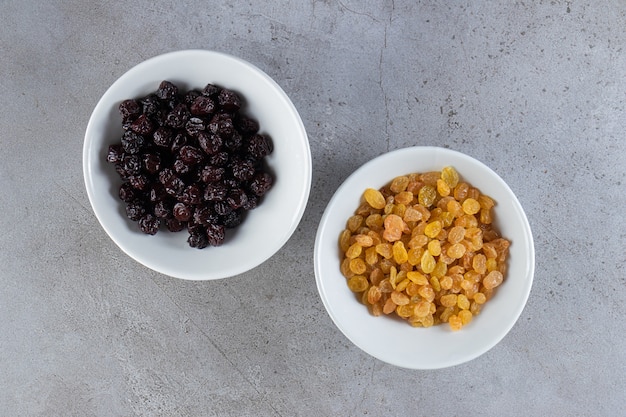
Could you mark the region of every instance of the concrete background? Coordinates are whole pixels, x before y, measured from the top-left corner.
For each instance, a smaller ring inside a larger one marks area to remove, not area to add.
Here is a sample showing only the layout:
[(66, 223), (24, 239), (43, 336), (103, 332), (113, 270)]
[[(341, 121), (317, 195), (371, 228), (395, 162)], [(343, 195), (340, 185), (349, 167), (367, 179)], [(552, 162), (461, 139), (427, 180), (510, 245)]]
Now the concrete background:
[[(626, 1), (518, 1), (291, 1), (245, 2), (181, 0), (120, 2), (3, 0), (0, 23), (0, 416), (380, 416), (459, 415), (622, 416), (626, 377), (626, 197)], [(284, 88), (300, 112), (309, 134), (314, 166), (310, 203), (296, 232), (279, 253), (256, 269), (231, 279), (214, 282), (186, 282), (157, 274), (130, 259), (108, 238), (93, 214), (84, 189), (81, 163), (83, 136), (92, 109), (111, 83), (138, 62), (162, 53), (187, 48), (213, 49), (237, 55), (262, 68)], [(383, 152), (411, 145), (438, 145), (462, 151), (488, 164), (506, 180), (523, 204), (533, 229), (537, 254), (535, 284), (520, 320), (500, 344), (473, 362), (440, 371), (409, 371), (382, 363), (361, 352), (334, 327), (317, 294), (312, 259), (316, 228), (331, 194), (356, 167)]]

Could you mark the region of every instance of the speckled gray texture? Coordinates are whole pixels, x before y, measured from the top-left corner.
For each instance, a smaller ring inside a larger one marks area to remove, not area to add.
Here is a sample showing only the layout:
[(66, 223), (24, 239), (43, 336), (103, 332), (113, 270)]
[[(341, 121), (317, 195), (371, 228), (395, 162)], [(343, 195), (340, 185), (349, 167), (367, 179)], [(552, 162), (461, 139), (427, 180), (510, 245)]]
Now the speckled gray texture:
[[(118, 2), (5, 0), (0, 15), (0, 189), (0, 416), (374, 416), (459, 415), (623, 416), (623, 396), (626, 391), (626, 182), (626, 3), (620, 0), (594, 1), (334, 1), (204, 2), (195, 0)], [(239, 56), (262, 68), (283, 87), (299, 110), (309, 134), (314, 166), (311, 198), (299, 228), (278, 254), (257, 268), (234, 278), (215, 282), (187, 282), (156, 274), (127, 257), (107, 236), (92, 213), (83, 184), (81, 157), (84, 129), (99, 98), (116, 78), (140, 61), (165, 52), (190, 48), (214, 49)], [(535, 284), (520, 320), (499, 345), (472, 362), (440, 371), (408, 371), (372, 359), (350, 343), (333, 325), (317, 294), (312, 259), (316, 226), (332, 193), (353, 170), (380, 153), (411, 145), (437, 145), (462, 151), (488, 164), (506, 180), (523, 204), (534, 232), (537, 255)]]

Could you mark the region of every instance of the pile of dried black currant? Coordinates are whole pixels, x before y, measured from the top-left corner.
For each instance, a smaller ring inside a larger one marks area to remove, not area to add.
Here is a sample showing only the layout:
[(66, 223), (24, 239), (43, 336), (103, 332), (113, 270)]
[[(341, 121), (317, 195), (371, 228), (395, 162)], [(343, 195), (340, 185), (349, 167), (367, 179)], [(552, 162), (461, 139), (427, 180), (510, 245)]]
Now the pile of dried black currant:
[(140, 230), (147, 234), (156, 234), (162, 224), (169, 231), (178, 232), (186, 229), (189, 233), (188, 242), (191, 247), (202, 248), (221, 245), (224, 241), (226, 229), (237, 227), (243, 220), (245, 212), (255, 208), (261, 198), (272, 186), (273, 178), (265, 167), (264, 158), (272, 152), (273, 148), (270, 138), (259, 133), (259, 123), (242, 113), (242, 99), (234, 91), (211, 84), (200, 90), (180, 91), (176, 84), (163, 80), (155, 92), (142, 98), (125, 100), (119, 106), (124, 132), (119, 143), (109, 146), (106, 158), (115, 168), (123, 182), (119, 190), (119, 197), (125, 204), (128, 218), (138, 223)]

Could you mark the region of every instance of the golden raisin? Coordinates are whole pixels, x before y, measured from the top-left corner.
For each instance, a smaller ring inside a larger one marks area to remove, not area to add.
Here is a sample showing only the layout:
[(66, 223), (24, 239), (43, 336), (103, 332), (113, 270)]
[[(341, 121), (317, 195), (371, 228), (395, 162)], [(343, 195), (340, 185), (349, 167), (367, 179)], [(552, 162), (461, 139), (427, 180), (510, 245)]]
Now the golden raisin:
[(402, 264), (408, 261), (408, 255), (404, 245), (402, 241), (396, 241), (393, 245), (392, 249), (393, 253), (393, 257), (396, 263), (401, 264)]
[(362, 252), (362, 246), (357, 243), (355, 243), (350, 246), (346, 252), (346, 257), (352, 259), (356, 258), (360, 256)]
[(470, 305), (470, 303), (467, 297), (463, 294), (459, 294), (458, 296), (457, 294), (457, 304), (460, 309), (469, 309)]
[(386, 259), (388, 259), (392, 257), (393, 256), (392, 245), (388, 243), (381, 243), (375, 246), (375, 248), (376, 252), (380, 255)]
[(415, 305), (414, 310), (413, 312), (415, 316), (420, 317), (424, 317), (430, 314), (430, 309), (431, 303), (427, 301), (423, 300), (417, 304)]
[(385, 207), (386, 203), (385, 199), (381, 192), (377, 190), (372, 188), (367, 188), (363, 195), (366, 201), (372, 208), (377, 209), (382, 209)]
[(408, 176), (400, 176), (393, 179), (390, 185), (390, 190), (395, 193), (397, 194), (402, 192), (405, 191), (409, 183), (409, 179)]
[(454, 307), (457, 303), (457, 295), (455, 294), (449, 294), (441, 296), (440, 300), (440, 304), (445, 307)]
[(378, 302), (380, 299), (382, 295), (382, 293), (379, 287), (373, 286), (369, 288), (367, 295), (367, 300), (370, 304), (374, 304)]
[(503, 275), (500, 271), (494, 270), (489, 273), (483, 280), (483, 284), (486, 289), (492, 289), (500, 285), (503, 281)]
[(358, 293), (362, 292), (368, 289), (369, 284), (367, 278), (361, 275), (356, 275), (348, 279), (348, 286), (352, 292)]
[(463, 326), (469, 324), (471, 321), (473, 316), (471, 312), (467, 309), (463, 309), (465, 310), (461, 310), (458, 314), (458, 316), (461, 320)]
[(375, 247), (371, 247), (366, 249), (365, 254), (365, 262), (370, 265), (376, 265), (378, 262), (378, 254)]
[(385, 217), (384, 222), (384, 227), (383, 238), (390, 242), (395, 242), (401, 238), (405, 223), (402, 218), (394, 214), (390, 214)]
[(440, 221), (435, 220), (435, 221), (428, 223), (424, 231), (424, 234), (431, 239), (436, 237), (441, 231), (442, 229), (442, 225)]
[(355, 258), (350, 261), (350, 270), (356, 274), (362, 274), (366, 272), (367, 268), (365, 261), (361, 258)]
[(447, 253), (451, 258), (458, 259), (462, 257), (465, 253), (466, 252), (466, 248), (463, 244), (459, 243), (457, 243), (452, 245), (448, 248)]
[(346, 278), (351, 291), (360, 294), (359, 298), (375, 316), (393, 314), (402, 318), (415, 327), (426, 327), (448, 322), (452, 330), (459, 330), (479, 314), (481, 307), (494, 295), (496, 287), (503, 283), (510, 242), (500, 236), (494, 225), (494, 200), (481, 193), (479, 189), (461, 180), (454, 167), (446, 167), (439, 172), (415, 173), (394, 178), (389, 184), (378, 190), (371, 188), (365, 190), (362, 201), (347, 222), (346, 229), (340, 233), (338, 245), (343, 255), (340, 267), (341, 272)]
[(450, 290), (452, 287), (453, 281), (451, 277), (447, 275), (440, 279), (440, 285), (443, 290)]
[(372, 229), (376, 228), (382, 228), (383, 226), (383, 219), (382, 215), (377, 213), (372, 213), (374, 214), (369, 215), (365, 220), (366, 225)]
[(412, 202), (414, 197), (413, 193), (412, 193), (408, 191), (404, 191), (399, 193), (395, 196), (395, 201), (397, 204), (408, 205)]
[(360, 215), (354, 215), (349, 218), (347, 222), (347, 227), (351, 232), (355, 232), (362, 225), (363, 221), (363, 217)]
[(434, 203), (437, 196), (437, 191), (433, 186), (429, 185), (424, 185), (420, 190), (418, 194), (418, 199), (419, 203), (425, 207), (430, 207)]
[(341, 232), (340, 236), (339, 243), (340, 250), (344, 253), (347, 251), (351, 244), (350, 241), (351, 235), (351, 231), (347, 229), (346, 229)]
[(480, 210), (480, 205), (478, 201), (472, 198), (468, 198), (463, 201), (462, 206), (464, 213), (471, 215), (478, 213)]
[(424, 273), (429, 274), (433, 271), (436, 265), (436, 262), (434, 258), (430, 253), (429, 250), (425, 251), (421, 259), (421, 265), (420, 263), (421, 268)]
[(449, 195), (451, 191), (450, 187), (444, 180), (440, 179), (438, 179), (436, 185), (438, 194), (443, 197), (449, 196)]
[(387, 315), (390, 314), (395, 311), (395, 310), (397, 306), (393, 301), (391, 298), (388, 298), (385, 303), (383, 307), (382, 312)]
[(453, 314), (449, 317), (448, 322), (452, 331), (457, 331), (461, 329), (463, 325), (462, 320), (458, 316)]
[(449, 230), (448, 234), (447, 239), (451, 244), (455, 244), (460, 242), (464, 239), (465, 235), (465, 228), (461, 226), (454, 226)]
[(408, 296), (405, 294), (401, 292), (397, 291), (393, 291), (390, 296), (393, 302), (398, 306), (405, 305), (409, 304), (410, 300)]
[(473, 299), (476, 303), (480, 304), (484, 304), (486, 302), (486, 298), (484, 294), (480, 292), (475, 293)]
[(459, 181), (459, 177), (458, 173), (453, 167), (449, 166), (442, 168), (441, 174), (441, 178), (449, 187), (453, 189), (455, 187), (456, 187)]
[(417, 271), (411, 271), (407, 272), (407, 278), (416, 284), (421, 286), (424, 285), (428, 284), (428, 278), (426, 278), (426, 276), (421, 273)]
[(484, 254), (475, 254), (472, 260), (472, 266), (475, 271), (480, 274), (484, 274), (486, 272), (487, 268), (487, 260)]

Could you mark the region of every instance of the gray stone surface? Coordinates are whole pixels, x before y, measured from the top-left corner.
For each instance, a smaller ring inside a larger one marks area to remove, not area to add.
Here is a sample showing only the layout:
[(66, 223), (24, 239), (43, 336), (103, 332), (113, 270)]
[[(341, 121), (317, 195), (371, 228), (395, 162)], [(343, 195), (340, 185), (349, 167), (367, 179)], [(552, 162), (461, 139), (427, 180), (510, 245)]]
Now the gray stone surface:
[[(624, 211), (626, 204), (626, 3), (620, 0), (459, 2), (342, 0), (336, 1), (203, 2), (198, 0), (117, 2), (4, 0), (0, 17), (0, 346), (0, 414), (10, 416), (257, 416), (568, 415), (622, 415), (626, 378), (626, 231)], [(286, 90), (299, 110), (309, 133), (314, 166), (311, 199), (299, 228), (278, 254), (251, 272), (219, 282), (187, 282), (156, 274), (127, 257), (107, 236), (92, 213), (83, 184), (81, 159), (83, 136), (90, 113), (101, 95), (115, 79), (140, 61), (165, 52), (190, 48), (214, 49), (239, 56), (262, 68)], [(537, 253), (535, 284), (520, 320), (500, 344), (473, 362), (440, 371), (408, 371), (375, 360), (351, 344), (333, 325), (317, 294), (312, 260), (315, 231), (329, 197), (348, 174), (375, 155), (410, 145), (439, 145), (462, 151), (488, 164), (505, 179), (519, 197), (533, 228)]]

